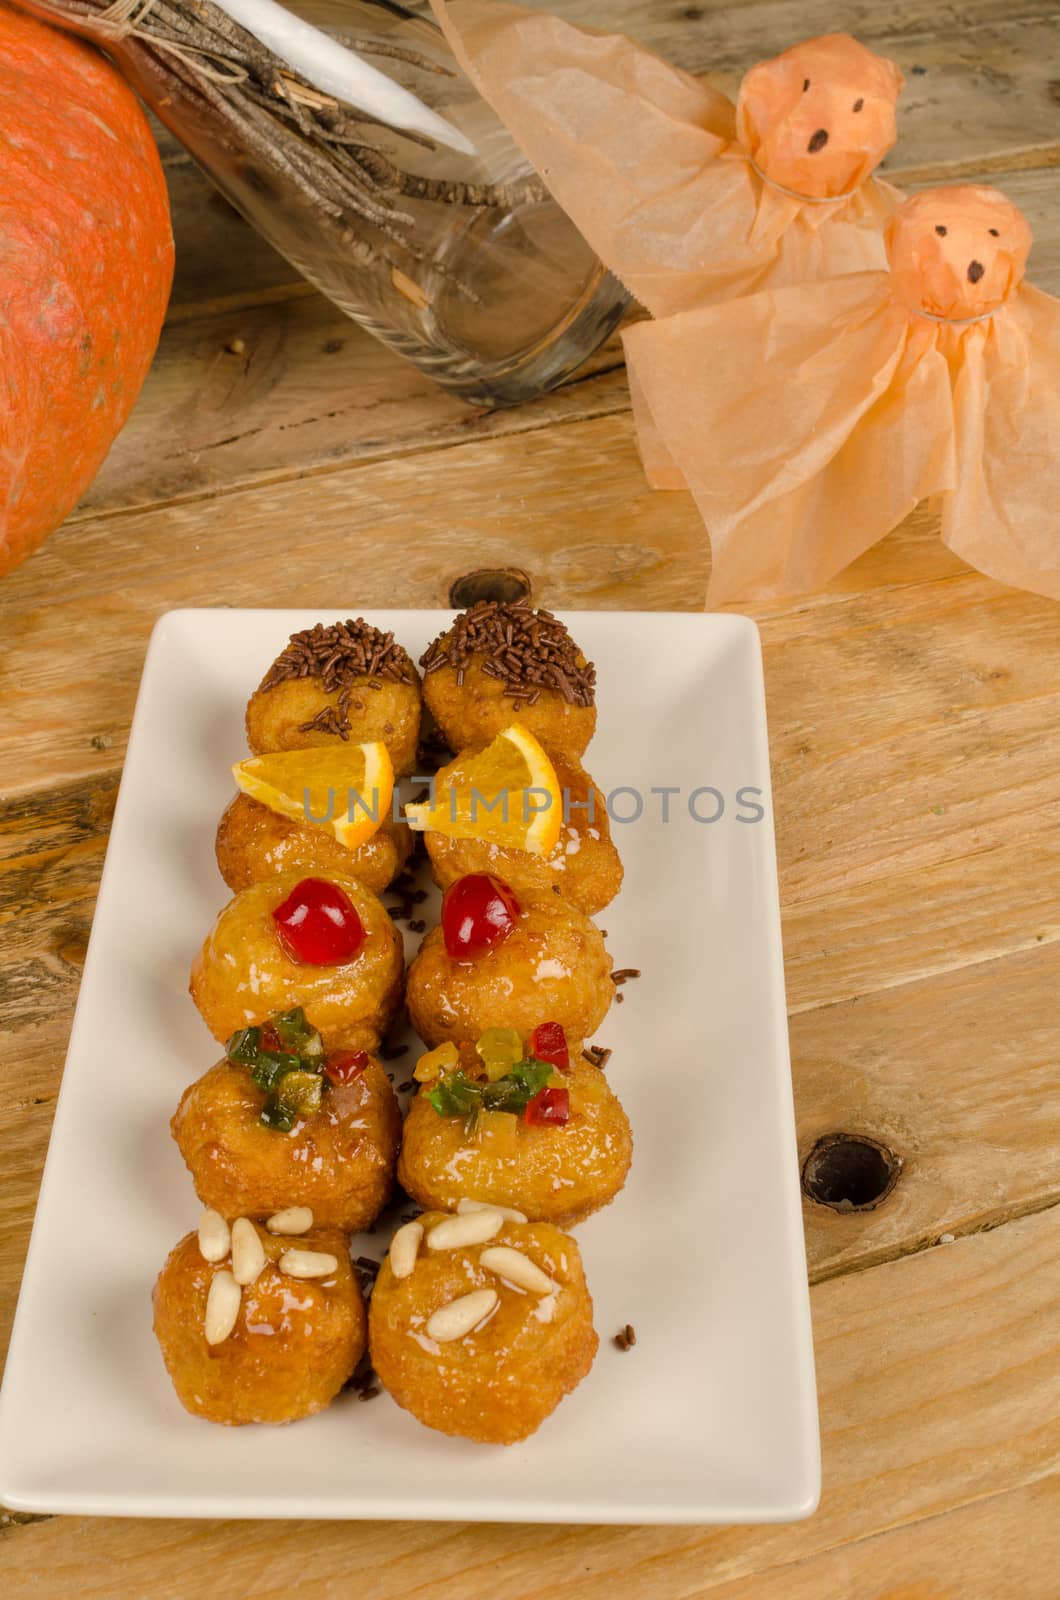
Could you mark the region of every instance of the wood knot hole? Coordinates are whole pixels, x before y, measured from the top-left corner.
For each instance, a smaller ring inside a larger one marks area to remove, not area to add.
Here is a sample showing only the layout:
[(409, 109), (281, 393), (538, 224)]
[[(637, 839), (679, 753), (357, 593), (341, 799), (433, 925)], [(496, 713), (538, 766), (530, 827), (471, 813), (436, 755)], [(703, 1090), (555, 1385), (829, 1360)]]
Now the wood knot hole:
[(522, 569), (513, 568), (479, 569), (457, 578), (450, 586), (449, 595), (450, 605), (455, 609), (463, 609), (476, 603), (489, 600), (507, 603), (530, 600), (532, 585), (529, 577)]
[(802, 1187), (804, 1194), (818, 1203), (840, 1212), (858, 1212), (874, 1210), (892, 1191), (902, 1170), (902, 1158), (884, 1145), (867, 1136), (840, 1132), (823, 1136), (812, 1147), (802, 1167)]

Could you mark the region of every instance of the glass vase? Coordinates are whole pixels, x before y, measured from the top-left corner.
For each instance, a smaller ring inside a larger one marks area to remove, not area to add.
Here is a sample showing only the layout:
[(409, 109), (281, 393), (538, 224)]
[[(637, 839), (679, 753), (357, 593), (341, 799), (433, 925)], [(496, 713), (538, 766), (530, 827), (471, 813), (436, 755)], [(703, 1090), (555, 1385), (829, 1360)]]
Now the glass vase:
[(368, 169), (399, 177), (400, 189), (383, 187), (370, 205), (323, 206), (298, 180), (268, 140), (244, 135), (219, 111), (214, 88), (196, 89), (186, 73), (135, 35), (102, 38), (90, 15), (65, 11), (63, 0), (19, 0), (28, 9), (94, 39), (116, 61), (142, 97), (236, 209), (311, 282), (356, 322), (444, 387), (472, 402), (500, 407), (530, 400), (568, 377), (618, 324), (628, 298), (541, 184), (501, 123), (458, 68), (426, 4), (399, 5), (389, 0), (290, 0), (289, 9), (351, 46), (448, 120), (473, 142), (473, 157), (377, 123), (358, 126)]

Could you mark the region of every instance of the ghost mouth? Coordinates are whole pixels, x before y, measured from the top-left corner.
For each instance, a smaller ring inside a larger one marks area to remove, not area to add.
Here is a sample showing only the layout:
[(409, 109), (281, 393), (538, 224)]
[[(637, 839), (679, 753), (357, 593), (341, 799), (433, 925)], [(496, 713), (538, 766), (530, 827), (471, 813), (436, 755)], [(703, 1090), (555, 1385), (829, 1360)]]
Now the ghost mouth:
[(822, 128), (815, 131), (812, 135), (808, 143), (807, 149), (809, 153), (817, 153), (825, 147), (828, 142), (829, 136), (828, 131)]
[(972, 260), (969, 265), (967, 271), (967, 277), (969, 282), (973, 284), (978, 283), (985, 273), (985, 268), (982, 263), (976, 260)]

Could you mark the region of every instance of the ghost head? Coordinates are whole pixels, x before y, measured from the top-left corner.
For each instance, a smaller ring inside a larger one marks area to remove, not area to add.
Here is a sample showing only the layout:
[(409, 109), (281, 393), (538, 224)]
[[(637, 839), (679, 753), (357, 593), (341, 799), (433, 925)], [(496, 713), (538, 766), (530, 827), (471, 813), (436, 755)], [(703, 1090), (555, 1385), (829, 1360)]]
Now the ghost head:
[(811, 198), (838, 197), (862, 185), (897, 140), (895, 106), (904, 81), (898, 67), (843, 33), (812, 38), (753, 68), (742, 80), (737, 107), (738, 137), (761, 171), (776, 183)]
[(887, 247), (896, 295), (910, 308), (945, 318), (964, 319), (991, 312), (1004, 302), (1023, 277), (1033, 235), (1023, 215), (1001, 192), (987, 187), (964, 185), (927, 190), (909, 199), (896, 212), (887, 230)]

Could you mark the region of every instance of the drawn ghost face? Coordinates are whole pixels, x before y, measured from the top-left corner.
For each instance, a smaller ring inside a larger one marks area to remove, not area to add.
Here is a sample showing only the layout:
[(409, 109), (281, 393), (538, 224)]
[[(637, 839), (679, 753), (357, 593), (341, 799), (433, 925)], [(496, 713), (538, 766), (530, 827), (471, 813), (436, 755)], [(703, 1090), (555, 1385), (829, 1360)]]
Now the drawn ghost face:
[(824, 198), (842, 195), (864, 183), (896, 141), (895, 107), (904, 80), (895, 63), (876, 55), (847, 34), (833, 34), (808, 40), (753, 68), (742, 81), (737, 106), (737, 134), (761, 171), (775, 182), (806, 197)]
[(982, 315), (1002, 304), (1023, 277), (1033, 235), (1022, 213), (998, 190), (966, 184), (924, 191), (902, 204), (887, 230), (887, 247), (896, 294), (905, 304), (936, 316), (959, 319)]

